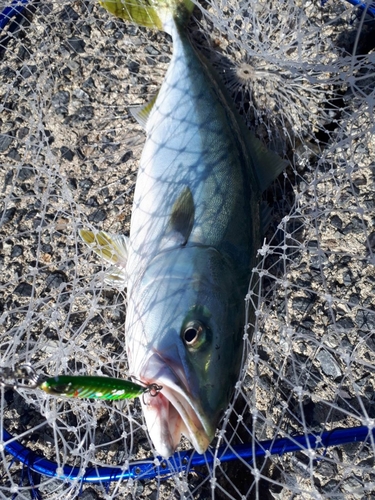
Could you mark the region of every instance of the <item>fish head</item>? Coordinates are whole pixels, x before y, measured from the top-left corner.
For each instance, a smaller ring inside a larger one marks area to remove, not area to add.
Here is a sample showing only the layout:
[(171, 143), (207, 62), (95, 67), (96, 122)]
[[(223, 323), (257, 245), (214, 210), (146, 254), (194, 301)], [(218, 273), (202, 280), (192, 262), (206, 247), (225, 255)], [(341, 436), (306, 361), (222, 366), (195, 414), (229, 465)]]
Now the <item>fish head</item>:
[(185, 247), (156, 256), (129, 298), (126, 331), (129, 361), (131, 374), (146, 384), (155, 383), (164, 387), (157, 395), (145, 394), (142, 402), (146, 422), (150, 436), (158, 453), (164, 457), (169, 457), (175, 450), (181, 439), (181, 435), (186, 435), (198, 453), (203, 453), (213, 439), (217, 425), (228, 404), (238, 377), (242, 352), (242, 337), (244, 322), (244, 304), (231, 265), (216, 249), (207, 247)]

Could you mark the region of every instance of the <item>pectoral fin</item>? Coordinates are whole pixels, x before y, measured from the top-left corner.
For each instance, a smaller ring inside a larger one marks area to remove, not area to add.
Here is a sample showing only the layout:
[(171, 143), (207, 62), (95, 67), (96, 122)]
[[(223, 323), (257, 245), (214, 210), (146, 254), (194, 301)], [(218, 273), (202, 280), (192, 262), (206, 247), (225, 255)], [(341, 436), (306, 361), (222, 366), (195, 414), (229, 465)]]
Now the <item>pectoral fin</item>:
[(189, 187), (185, 187), (180, 195), (175, 202), (173, 206), (169, 225), (172, 232), (179, 233), (182, 237), (184, 241), (184, 244), (186, 244), (192, 230), (194, 222), (195, 210), (193, 196)]
[(162, 242), (162, 248), (169, 248), (177, 246), (183, 246), (187, 243), (193, 227), (195, 214), (195, 209), (193, 196), (189, 187), (185, 187), (180, 194), (173, 205), (167, 229)]

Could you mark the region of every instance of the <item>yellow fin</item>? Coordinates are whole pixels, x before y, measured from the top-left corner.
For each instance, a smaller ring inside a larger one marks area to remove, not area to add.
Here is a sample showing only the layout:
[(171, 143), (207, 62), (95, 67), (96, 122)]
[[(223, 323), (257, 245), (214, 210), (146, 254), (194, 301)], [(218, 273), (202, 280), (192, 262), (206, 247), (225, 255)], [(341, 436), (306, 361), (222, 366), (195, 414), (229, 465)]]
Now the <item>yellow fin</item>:
[(103, 231), (95, 233), (89, 230), (81, 229), (79, 232), (81, 238), (94, 252), (106, 261), (112, 265), (107, 269), (105, 277), (105, 282), (112, 285), (124, 287), (127, 282), (126, 265), (128, 254), (127, 246), (128, 244), (128, 238), (123, 235), (111, 235)]
[(105, 260), (110, 264), (125, 267), (128, 253), (127, 250), (127, 246), (128, 238), (122, 235), (111, 235), (103, 231), (96, 233), (82, 228), (79, 232), (82, 239), (94, 252)]
[(163, 30), (163, 22), (172, 16), (179, 24), (183, 24), (194, 8), (194, 3), (190, 0), (99, 0), (99, 3), (108, 11), (118, 17), (146, 27)]
[(147, 27), (154, 28), (163, 29), (161, 21), (153, 5), (153, 2), (149, 2), (146, 0), (133, 0), (129, 1), (119, 0), (99, 0), (99, 3), (108, 11), (118, 17)]
[(146, 127), (147, 121), (153, 107), (156, 101), (156, 100), (158, 93), (149, 101), (149, 102), (144, 105), (130, 107), (129, 110), (131, 114), (141, 126), (145, 129)]

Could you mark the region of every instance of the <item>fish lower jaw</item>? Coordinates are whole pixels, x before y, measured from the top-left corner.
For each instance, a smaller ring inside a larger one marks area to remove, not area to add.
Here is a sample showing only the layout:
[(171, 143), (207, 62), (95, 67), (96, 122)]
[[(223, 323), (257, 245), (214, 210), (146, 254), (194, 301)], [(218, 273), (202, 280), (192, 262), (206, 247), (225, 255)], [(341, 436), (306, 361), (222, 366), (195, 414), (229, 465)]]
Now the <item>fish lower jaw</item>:
[[(192, 407), (186, 408), (186, 402), (182, 403), (178, 400), (174, 401), (174, 405), (163, 392), (154, 397), (148, 395), (142, 403), (146, 422), (149, 434), (156, 450), (163, 458), (169, 458), (176, 450), (183, 434), (190, 441), (197, 452), (203, 454), (207, 449), (213, 437), (207, 433)], [(176, 399), (173, 396), (172, 400)]]

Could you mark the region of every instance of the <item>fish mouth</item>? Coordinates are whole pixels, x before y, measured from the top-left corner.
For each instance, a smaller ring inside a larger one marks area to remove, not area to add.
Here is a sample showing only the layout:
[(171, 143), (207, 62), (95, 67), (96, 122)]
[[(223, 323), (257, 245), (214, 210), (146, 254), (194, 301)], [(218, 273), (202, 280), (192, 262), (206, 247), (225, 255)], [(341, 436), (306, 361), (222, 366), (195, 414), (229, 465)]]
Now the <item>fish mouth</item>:
[(142, 373), (140, 380), (148, 385), (154, 383), (162, 386), (162, 390), (155, 395), (146, 392), (141, 399), (145, 418), (150, 437), (158, 453), (164, 458), (170, 457), (175, 451), (180, 441), (182, 435), (187, 437), (197, 452), (201, 454), (206, 451), (214, 436), (215, 430), (206, 419), (199, 402), (191, 396), (185, 375), (182, 370), (172, 364), (171, 360), (165, 360), (157, 353), (153, 353), (148, 361), (146, 369)]

